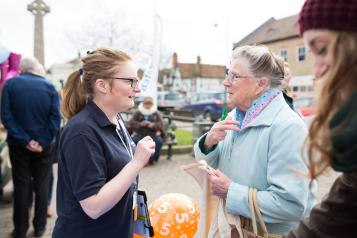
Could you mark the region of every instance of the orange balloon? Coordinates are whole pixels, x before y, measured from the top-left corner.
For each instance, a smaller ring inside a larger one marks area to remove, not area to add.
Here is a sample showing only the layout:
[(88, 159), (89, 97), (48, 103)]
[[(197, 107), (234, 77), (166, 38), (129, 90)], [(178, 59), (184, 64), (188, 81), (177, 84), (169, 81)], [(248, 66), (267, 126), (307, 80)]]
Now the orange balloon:
[(192, 199), (187, 196), (183, 194), (173, 193), (163, 195), (154, 201), (149, 205), (149, 212), (151, 224), (154, 228), (154, 238), (193, 238), (197, 231), (199, 218), (199, 210), (197, 205)]

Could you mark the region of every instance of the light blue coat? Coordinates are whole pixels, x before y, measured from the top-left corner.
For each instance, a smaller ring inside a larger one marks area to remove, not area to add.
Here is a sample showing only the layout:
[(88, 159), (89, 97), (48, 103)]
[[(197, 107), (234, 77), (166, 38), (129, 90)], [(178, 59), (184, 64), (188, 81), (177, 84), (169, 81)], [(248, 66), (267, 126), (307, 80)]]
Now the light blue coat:
[[(301, 154), (303, 142), (307, 135), (307, 129), (300, 117), (288, 107), (281, 93), (254, 119), (254, 120), (239, 132), (228, 131), (225, 139), (211, 152), (206, 155), (202, 153), (198, 142), (194, 146), (196, 160), (206, 159), (209, 165), (220, 170), (232, 180), (226, 199), (226, 208), (229, 214), (240, 215), (250, 218), (248, 202), (248, 187), (258, 188), (258, 203), (269, 233), (281, 234), (293, 228), (301, 218), (307, 216), (315, 202), (309, 188), (309, 180), (295, 172), (307, 173), (307, 167), (303, 161)], [(235, 109), (228, 114), (231, 118), (236, 118)], [(314, 183), (312, 191), (317, 190)], [(203, 139), (204, 135), (199, 140)]]

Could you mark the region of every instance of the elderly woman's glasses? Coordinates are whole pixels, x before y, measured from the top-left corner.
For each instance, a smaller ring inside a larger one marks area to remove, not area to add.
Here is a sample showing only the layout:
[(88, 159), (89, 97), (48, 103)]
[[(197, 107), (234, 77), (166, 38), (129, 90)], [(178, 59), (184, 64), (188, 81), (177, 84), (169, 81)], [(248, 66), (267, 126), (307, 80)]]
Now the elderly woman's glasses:
[(130, 84), (131, 88), (135, 88), (137, 87), (139, 83), (139, 79), (135, 78), (131, 78), (115, 77), (107, 77), (105, 78), (112, 79), (116, 79), (130, 81)]
[(244, 76), (232, 73), (233, 72), (228, 72), (225, 78), (225, 80), (232, 82), (234, 82), (238, 80), (249, 78), (260, 78), (256, 76)]

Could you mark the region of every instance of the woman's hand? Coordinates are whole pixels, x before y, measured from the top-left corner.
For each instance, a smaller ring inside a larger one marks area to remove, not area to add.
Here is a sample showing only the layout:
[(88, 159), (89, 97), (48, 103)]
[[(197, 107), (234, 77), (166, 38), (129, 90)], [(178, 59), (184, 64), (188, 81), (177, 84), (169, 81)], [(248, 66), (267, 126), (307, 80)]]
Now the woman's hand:
[(151, 137), (147, 136), (138, 142), (135, 153), (131, 162), (126, 165), (115, 177), (111, 179), (102, 186), (97, 194), (92, 195), (80, 201), (80, 204), (83, 210), (90, 218), (94, 219), (98, 218), (107, 212), (115, 206), (125, 194), (132, 185), (136, 178), (139, 172), (146, 164), (151, 156), (155, 151), (155, 143)]
[(214, 175), (209, 175), (208, 177), (211, 189), (213, 193), (217, 196), (222, 198), (226, 198), (227, 196), (228, 190), (231, 183), (231, 180), (219, 170), (215, 170), (215, 171)]
[(225, 120), (215, 123), (208, 133), (205, 139), (205, 143), (204, 144), (206, 149), (209, 149), (215, 145), (218, 144), (219, 141), (224, 140), (224, 139), (226, 135), (226, 130), (232, 130), (236, 131), (240, 129), (236, 126), (238, 125), (238, 121), (234, 120), (229, 117), (228, 116)]
[(138, 142), (132, 162), (137, 165), (141, 168), (145, 166), (147, 163), (152, 154), (155, 152), (155, 143), (150, 136), (146, 136)]

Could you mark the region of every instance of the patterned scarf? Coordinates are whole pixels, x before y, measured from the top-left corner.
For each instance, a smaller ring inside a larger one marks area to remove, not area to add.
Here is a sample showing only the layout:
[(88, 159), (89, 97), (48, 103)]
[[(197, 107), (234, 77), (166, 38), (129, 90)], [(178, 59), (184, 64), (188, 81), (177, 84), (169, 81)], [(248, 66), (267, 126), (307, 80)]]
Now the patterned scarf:
[(269, 105), (272, 100), (282, 92), (278, 89), (272, 88), (274, 89), (270, 89), (263, 93), (260, 97), (253, 101), (252, 105), (250, 107), (246, 112), (246, 113), (243, 112), (237, 108), (236, 109), (236, 119), (239, 123), (238, 126), (240, 129), (244, 129), (250, 123), (263, 111), (265, 107)]

